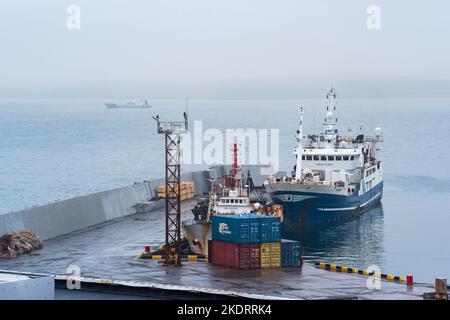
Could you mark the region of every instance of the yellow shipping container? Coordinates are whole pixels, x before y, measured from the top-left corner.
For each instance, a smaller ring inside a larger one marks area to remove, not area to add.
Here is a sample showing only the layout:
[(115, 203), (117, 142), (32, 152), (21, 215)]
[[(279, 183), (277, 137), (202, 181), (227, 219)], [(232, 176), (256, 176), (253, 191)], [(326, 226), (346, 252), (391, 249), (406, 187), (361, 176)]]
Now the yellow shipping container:
[(260, 248), (261, 269), (270, 268), (280, 268), (281, 266), (281, 246), (280, 242), (275, 242), (273, 243), (261, 243)]

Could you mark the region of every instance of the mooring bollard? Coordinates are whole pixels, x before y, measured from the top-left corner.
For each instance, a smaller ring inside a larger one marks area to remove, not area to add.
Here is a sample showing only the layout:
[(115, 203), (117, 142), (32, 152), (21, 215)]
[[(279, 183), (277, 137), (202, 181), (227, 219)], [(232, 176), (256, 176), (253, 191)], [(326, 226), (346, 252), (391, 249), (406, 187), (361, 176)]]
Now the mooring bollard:
[(428, 300), (432, 299), (433, 300), (448, 300), (447, 282), (447, 278), (436, 278), (435, 281), (435, 292), (425, 293), (424, 292), (423, 298)]
[(441, 278), (437, 278), (435, 281), (436, 299), (443, 300), (448, 300), (447, 281), (447, 279)]

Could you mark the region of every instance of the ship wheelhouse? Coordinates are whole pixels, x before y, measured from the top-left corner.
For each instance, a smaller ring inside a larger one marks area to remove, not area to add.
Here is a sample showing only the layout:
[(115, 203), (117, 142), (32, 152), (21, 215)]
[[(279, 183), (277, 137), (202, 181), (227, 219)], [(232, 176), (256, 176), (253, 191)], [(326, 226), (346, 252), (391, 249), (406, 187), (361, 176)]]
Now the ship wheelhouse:
[(252, 209), (253, 209), (251, 205), (248, 197), (221, 197), (217, 203), (214, 209), (216, 214), (244, 214), (251, 213)]

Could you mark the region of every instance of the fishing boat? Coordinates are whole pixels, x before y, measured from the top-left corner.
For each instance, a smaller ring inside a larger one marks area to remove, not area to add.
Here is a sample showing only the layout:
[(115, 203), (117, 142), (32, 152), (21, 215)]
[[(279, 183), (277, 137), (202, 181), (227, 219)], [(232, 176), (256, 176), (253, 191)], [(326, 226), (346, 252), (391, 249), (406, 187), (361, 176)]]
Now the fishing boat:
[(211, 237), (211, 215), (243, 214), (257, 213), (263, 208), (259, 202), (252, 203), (250, 200), (250, 188), (253, 183), (251, 179), (247, 179), (245, 186), (241, 177), (241, 170), (238, 164), (238, 147), (235, 143), (233, 148), (234, 160), (230, 182), (230, 185), (220, 186), (220, 191), (216, 191), (216, 179), (211, 179), (211, 190), (209, 193), (209, 198), (199, 198), (192, 211), (195, 219), (189, 219), (182, 222), (182, 228), (188, 240), (192, 252), (196, 254), (206, 256), (208, 251), (208, 241)]
[(340, 135), (337, 126), (338, 119), (336, 115), (336, 90), (332, 87), (326, 96), (326, 113), (323, 124), (323, 132), (304, 136), (303, 129), (303, 107), (300, 108), (300, 125), (296, 136), (297, 144), (293, 151), (297, 160), (290, 177), (276, 177), (270, 176), (265, 182), (265, 187), (272, 200), (283, 207), (283, 229), (287, 229), (323, 223), (332, 223), (362, 214), (368, 208), (380, 202), (383, 194), (383, 162), (377, 158), (377, 153), (381, 150), (383, 142), (383, 131), (377, 126), (373, 136), (366, 136), (362, 131), (355, 135)]

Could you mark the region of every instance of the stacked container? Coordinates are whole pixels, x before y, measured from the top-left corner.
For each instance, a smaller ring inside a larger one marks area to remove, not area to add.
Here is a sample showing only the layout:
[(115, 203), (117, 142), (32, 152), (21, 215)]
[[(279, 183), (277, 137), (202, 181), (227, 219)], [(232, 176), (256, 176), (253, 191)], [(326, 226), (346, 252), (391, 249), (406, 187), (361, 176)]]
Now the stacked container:
[(259, 243), (274, 242), (278, 242), (280, 241), (281, 233), (280, 226), (281, 222), (279, 217), (271, 216), (259, 216), (260, 218), (260, 223), (259, 228), (260, 232), (259, 237)]
[[(238, 215), (214, 215), (212, 218), (212, 239), (209, 245), (209, 258), (210, 262), (216, 265), (242, 269), (269, 268), (279, 268), (281, 264), (280, 229), (280, 221), (279, 217), (267, 216), (262, 216), (254, 214), (242, 214)], [(260, 255), (264, 252), (264, 258)]]
[(281, 241), (281, 267), (301, 267), (302, 261), (302, 254), (300, 242), (291, 240), (287, 240), (283, 239)]
[(212, 239), (227, 242), (244, 244), (255, 243), (260, 243), (260, 216), (253, 214), (237, 214), (235, 215), (216, 215), (212, 216)]
[(260, 261), (261, 267), (262, 269), (271, 268), (280, 268), (281, 266), (281, 249), (280, 242), (273, 242), (271, 243), (261, 243), (260, 246)]

